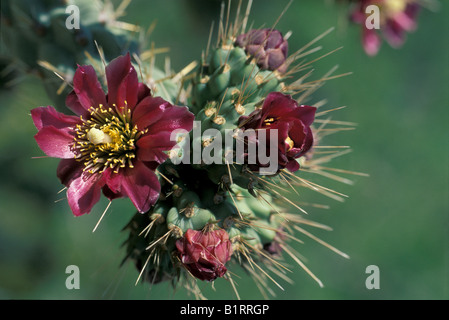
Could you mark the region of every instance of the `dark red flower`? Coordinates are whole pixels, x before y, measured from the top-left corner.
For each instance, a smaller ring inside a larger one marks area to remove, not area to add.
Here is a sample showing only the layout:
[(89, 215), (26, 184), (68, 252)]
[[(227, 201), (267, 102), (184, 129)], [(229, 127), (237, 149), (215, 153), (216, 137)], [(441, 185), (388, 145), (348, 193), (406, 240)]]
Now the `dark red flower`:
[[(417, 15), (421, 7), (416, 0), (359, 0), (356, 4), (354, 9), (351, 14), (351, 20), (356, 23), (362, 25), (362, 42), (364, 50), (368, 55), (373, 56), (377, 54), (381, 46), (382, 41), (381, 36), (394, 48), (398, 48), (404, 43), (406, 36), (406, 32), (412, 32), (416, 27), (416, 23)], [(366, 8), (374, 4), (379, 10), (379, 28), (367, 28), (366, 23), (367, 19), (374, 13)]]
[(177, 129), (192, 130), (194, 117), (187, 107), (175, 106), (159, 97), (153, 97), (148, 87), (144, 83), (139, 83), (136, 71), (131, 63), (129, 54), (112, 60), (105, 68), (108, 91), (106, 96), (92, 66), (78, 66), (73, 81), (74, 90), (67, 97), (66, 104), (77, 116), (61, 114), (51, 106), (35, 108), (31, 112), (34, 123), (38, 130), (35, 138), (39, 146), (48, 156), (62, 159), (57, 170), (57, 174), (61, 181), (67, 188), (67, 199), (74, 215), (78, 216), (89, 212), (100, 197), (101, 191), (111, 200), (120, 197), (129, 197), (139, 212), (146, 212), (158, 199), (160, 191), (160, 184), (154, 171), (156, 167), (167, 159), (166, 151), (171, 149), (177, 142), (169, 140), (171, 133)]
[(244, 48), (247, 54), (254, 56), (260, 68), (273, 71), (276, 70), (280, 73), (285, 73), (287, 66), (286, 61), (288, 53), (288, 43), (279, 31), (274, 29), (264, 28), (266, 29), (255, 29), (251, 30), (247, 33), (238, 36), (235, 42), (236, 46)]
[(208, 230), (196, 231), (192, 229), (188, 229), (182, 238), (177, 241), (176, 244), (180, 260), (193, 276), (201, 280), (212, 281), (218, 277), (222, 277), (228, 271), (225, 266), (226, 262), (230, 260), (232, 253), (232, 245), (229, 239), (228, 233), (224, 229), (212, 230)]
[[(271, 92), (265, 99), (262, 108), (255, 110), (248, 116), (242, 116), (239, 120), (239, 127), (243, 130), (252, 129), (256, 131), (256, 138), (259, 140), (260, 133), (264, 129), (266, 140), (266, 150), (270, 150), (271, 144), (276, 144), (277, 150), (278, 169), (285, 168), (292, 172), (299, 170), (299, 163), (295, 160), (307, 153), (313, 145), (313, 135), (311, 127), (315, 116), (316, 108), (311, 106), (300, 105), (288, 95), (283, 94), (279, 92)], [(270, 135), (270, 130), (277, 130), (277, 141), (271, 141)], [(261, 164), (255, 164), (254, 169), (260, 168)], [(275, 155), (269, 155), (270, 159)], [(260, 145), (260, 141), (256, 142)]]

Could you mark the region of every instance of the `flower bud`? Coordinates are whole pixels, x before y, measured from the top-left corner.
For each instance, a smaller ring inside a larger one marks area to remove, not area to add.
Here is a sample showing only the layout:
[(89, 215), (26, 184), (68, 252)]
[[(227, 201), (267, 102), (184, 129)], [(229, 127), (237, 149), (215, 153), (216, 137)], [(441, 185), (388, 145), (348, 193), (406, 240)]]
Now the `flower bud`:
[(232, 249), (229, 237), (226, 231), (222, 229), (212, 230), (206, 229), (199, 231), (188, 229), (184, 236), (176, 242), (176, 246), (179, 253), (179, 258), (188, 271), (195, 277), (201, 280), (213, 281), (218, 277), (223, 277), (227, 270), (225, 263), (231, 259)]
[(236, 46), (244, 48), (247, 54), (254, 56), (260, 68), (273, 71), (277, 70), (281, 74), (285, 72), (287, 67), (286, 63), (288, 48), (288, 43), (279, 31), (274, 29), (264, 28), (266, 29), (254, 29), (237, 37), (235, 44)]

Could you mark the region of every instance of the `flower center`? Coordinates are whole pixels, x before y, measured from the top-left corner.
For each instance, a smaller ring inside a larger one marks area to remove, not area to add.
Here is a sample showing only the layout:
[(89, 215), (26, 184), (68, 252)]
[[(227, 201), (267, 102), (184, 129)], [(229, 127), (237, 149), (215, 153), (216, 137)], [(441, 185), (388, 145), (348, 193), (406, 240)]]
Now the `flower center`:
[(407, 6), (408, 0), (387, 0), (389, 1), (384, 1), (380, 6), (381, 8), (385, 13), (387, 17), (392, 17), (399, 13), (404, 11)]
[(135, 142), (144, 132), (138, 130), (136, 125), (132, 127), (131, 112), (126, 106), (119, 110), (116, 106), (106, 109), (101, 105), (97, 108), (90, 107), (90, 117), (87, 121), (81, 117), (82, 123), (77, 125), (75, 129), (76, 134), (75, 137), (74, 147), (78, 152), (76, 158), (79, 162), (84, 162), (85, 167), (84, 170), (90, 173), (103, 172), (108, 168), (112, 168), (116, 174), (120, 168), (128, 167), (133, 169), (132, 159), (136, 158), (136, 151)]

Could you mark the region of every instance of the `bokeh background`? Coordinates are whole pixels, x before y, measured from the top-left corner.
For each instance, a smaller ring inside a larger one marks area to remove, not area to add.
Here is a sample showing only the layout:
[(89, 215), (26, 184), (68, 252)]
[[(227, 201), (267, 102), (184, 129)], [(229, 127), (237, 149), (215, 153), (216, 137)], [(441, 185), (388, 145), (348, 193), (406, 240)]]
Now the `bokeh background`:
[[(449, 133), (448, 61), (449, 11), (445, 0), (437, 12), (423, 10), (419, 17), (419, 27), (398, 51), (384, 44), (377, 57), (367, 57), (361, 48), (359, 28), (346, 22), (346, 12), (331, 1), (294, 0), (276, 26), (281, 32), (293, 31), (288, 43), (292, 53), (329, 28), (335, 27), (334, 31), (318, 43), (323, 47), (321, 54), (343, 46), (341, 50), (314, 64), (317, 75), (321, 76), (333, 66), (339, 65), (339, 73), (354, 72), (350, 76), (332, 80), (314, 94), (313, 100), (327, 99), (329, 107), (348, 106), (333, 115), (334, 119), (357, 122), (357, 130), (338, 133), (332, 138), (335, 143), (351, 146), (353, 152), (334, 161), (333, 167), (368, 173), (369, 177), (354, 176), (354, 185), (346, 185), (324, 178), (315, 181), (348, 194), (350, 198), (341, 203), (310, 192), (301, 193), (300, 198), (330, 205), (330, 209), (310, 209), (310, 218), (333, 227), (333, 231), (314, 232), (320, 237), (348, 254), (351, 258), (346, 260), (307, 238), (295, 247), (307, 260), (307, 265), (325, 283), (322, 289), (297, 265), (291, 277), (295, 284), (282, 282), (285, 292), (272, 285), (278, 299), (449, 299)], [(150, 286), (135, 283), (138, 273), (131, 264), (120, 265), (124, 252), (121, 245), (126, 236), (121, 230), (134, 212), (128, 200), (116, 200), (96, 231), (92, 231), (107, 203), (103, 198), (90, 215), (74, 218), (62, 194), (56, 194), (62, 188), (55, 174), (58, 159), (36, 158), (43, 155), (32, 138), (36, 131), (29, 113), (33, 107), (52, 104), (39, 80), (30, 76), (15, 78), (13, 87), (1, 85), (0, 97), (0, 299), (190, 299), (183, 289), (173, 290), (169, 284)], [(172, 66), (176, 71), (199, 57), (207, 42), (211, 22), (219, 17), (220, 2), (209, 0), (132, 0), (123, 20), (146, 27), (157, 20), (157, 26), (151, 37), (157, 47), (169, 47)], [(289, 1), (254, 0), (250, 20), (256, 26), (272, 26)], [(207, 282), (199, 284), (209, 299), (234, 299), (233, 291), (227, 281), (216, 281), (214, 290)], [(262, 299), (251, 280), (242, 275), (237, 281), (239, 294), (245, 299)], [(67, 290), (65, 285), (67, 265), (77, 265), (80, 269), (80, 290)], [(380, 290), (370, 290), (365, 287), (366, 269), (371, 264), (380, 268)]]

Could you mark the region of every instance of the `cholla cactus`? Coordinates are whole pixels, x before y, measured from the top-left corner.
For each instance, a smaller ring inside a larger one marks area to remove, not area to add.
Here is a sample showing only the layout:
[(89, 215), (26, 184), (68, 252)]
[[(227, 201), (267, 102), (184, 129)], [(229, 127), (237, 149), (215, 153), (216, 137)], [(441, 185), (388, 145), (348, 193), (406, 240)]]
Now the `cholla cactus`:
[[(207, 48), (193, 79), (187, 104), (195, 115), (196, 125), (190, 135), (180, 142), (188, 149), (188, 163), (177, 163), (177, 153), (160, 167), (162, 189), (159, 202), (144, 216), (137, 214), (125, 229), (131, 233), (126, 243), (128, 259), (133, 260), (140, 273), (139, 278), (154, 283), (164, 280), (189, 283), (187, 288), (196, 288), (190, 281), (195, 279), (212, 281), (222, 276), (233, 284), (233, 279), (227, 270), (238, 264), (251, 276), (262, 291), (267, 287), (266, 281), (273, 281), (277, 286), (282, 287), (269, 273), (280, 274), (286, 271), (281, 258), (288, 255), (321, 285), (321, 281), (312, 273), (289, 245), (289, 240), (296, 239), (295, 232), (308, 236), (346, 258), (347, 255), (302, 228), (302, 224), (328, 229), (327, 227), (303, 218), (304, 208), (287, 197), (286, 190), (294, 185), (310, 188), (340, 201), (344, 195), (301, 177), (301, 170), (327, 176), (350, 184), (348, 179), (333, 174), (324, 164), (334, 158), (347, 153), (339, 151), (340, 146), (320, 157), (320, 141), (325, 135), (352, 128), (352, 123), (318, 119), (333, 110), (317, 112), (320, 102), (316, 106), (302, 105), (308, 96), (331, 77), (332, 70), (321, 79), (307, 82), (309, 62), (295, 63), (298, 57), (306, 52), (307, 46), (288, 56), (286, 39), (276, 29), (245, 30), (248, 16), (237, 17), (227, 30), (220, 29), (216, 46)], [(276, 166), (269, 171), (263, 157), (271, 145), (275, 146), (273, 157)], [(212, 160), (202, 157), (198, 163), (194, 161), (197, 154), (211, 155)], [(289, 80), (299, 72), (304, 72), (296, 81)], [(239, 141), (242, 146), (243, 154), (239, 159), (238, 148)], [(257, 154), (251, 162), (251, 145)], [(292, 215), (288, 206), (294, 206), (298, 212)], [(252, 136), (244, 136), (251, 128), (256, 134)], [(277, 135), (272, 139), (269, 131), (276, 131)], [(327, 128), (336, 124), (348, 127)], [(203, 297), (195, 289), (193, 294)], [(227, 149), (229, 140), (233, 148)], [(332, 150), (332, 146), (321, 146)]]
[[(31, 68), (36, 68), (36, 60), (49, 69), (66, 70), (64, 78), (74, 89), (64, 101), (79, 117), (63, 115), (50, 107), (33, 109), (32, 116), (38, 132), (35, 139), (47, 155), (64, 159), (58, 169), (58, 176), (68, 188), (69, 203), (75, 216), (88, 213), (99, 197), (100, 190), (112, 201), (118, 197), (129, 197), (138, 211), (124, 228), (127, 233), (125, 262), (132, 261), (140, 273), (137, 279), (155, 283), (170, 280), (174, 286), (187, 282), (187, 288), (194, 288), (197, 280), (212, 281), (223, 277), (235, 287), (230, 268), (240, 265), (253, 278), (259, 288), (266, 288), (268, 280), (281, 287), (274, 277), (288, 270), (282, 263), (283, 256), (289, 256), (321, 285), (321, 281), (312, 273), (289, 245), (296, 232), (316, 240), (342, 256), (348, 256), (300, 227), (306, 225), (323, 228), (327, 227), (304, 218), (305, 209), (302, 204), (289, 199), (287, 188), (306, 187), (338, 200), (345, 195), (303, 178), (302, 171), (326, 176), (347, 183), (351, 182), (335, 173), (355, 173), (331, 168), (324, 164), (345, 153), (340, 151), (342, 146), (328, 146), (320, 144), (326, 135), (350, 128), (353, 124), (324, 118), (334, 109), (319, 111), (324, 102), (305, 104), (311, 94), (327, 80), (343, 75), (332, 76), (332, 70), (319, 79), (308, 82), (311, 62), (296, 63), (298, 59), (318, 50), (309, 48), (315, 40), (288, 56), (288, 38), (275, 28), (246, 30), (248, 17), (237, 15), (233, 23), (221, 21), (221, 25), (216, 46), (208, 46), (198, 64), (192, 63), (176, 74), (148, 68), (129, 34), (122, 38), (111, 31), (117, 14), (110, 19), (103, 18), (113, 11), (94, 11), (91, 25), (83, 26), (83, 34), (100, 27), (101, 33), (120, 42), (108, 56), (101, 48), (97, 60), (80, 48), (75, 34), (54, 50), (58, 55), (45, 57), (21, 57)], [(20, 12), (40, 23), (63, 9), (58, 1), (39, 2), (41, 11), (27, 10), (24, 1), (18, 6), (10, 2), (5, 14), (14, 22)], [(45, 27), (52, 32), (34, 44), (39, 47), (58, 42), (60, 35), (50, 18)], [(107, 82), (100, 84), (95, 77), (106, 73)], [(137, 66), (143, 75), (143, 83), (138, 83), (136, 72)], [(68, 60), (58, 66), (59, 53)], [(183, 77), (195, 67), (195, 73), (188, 79)], [(174, 106), (180, 101), (190, 109)], [(139, 66), (131, 65), (131, 57), (135, 58)], [(73, 46), (74, 52), (67, 52), (66, 45)], [(132, 46), (121, 46), (123, 38)], [(320, 156), (319, 148), (330, 149)], [(91, 2), (79, 1), (88, 7)], [(201, 295), (195, 288), (194, 292), (200, 299)], [(101, 87), (109, 89), (107, 96)], [(80, 66), (72, 68), (75, 60)], [(11, 31), (18, 28), (13, 22)], [(27, 31), (20, 35), (26, 38)]]

